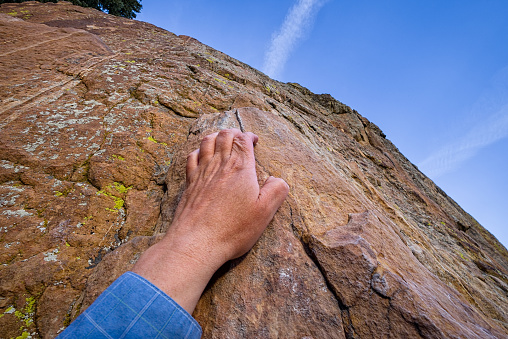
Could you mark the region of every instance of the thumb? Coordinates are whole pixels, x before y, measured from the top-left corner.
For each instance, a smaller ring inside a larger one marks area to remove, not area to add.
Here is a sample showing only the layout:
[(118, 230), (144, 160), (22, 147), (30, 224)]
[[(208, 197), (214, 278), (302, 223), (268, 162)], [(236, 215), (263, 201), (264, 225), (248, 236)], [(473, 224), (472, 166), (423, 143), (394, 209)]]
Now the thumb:
[(261, 205), (265, 207), (267, 213), (272, 213), (269, 215), (273, 216), (277, 210), (285, 200), (289, 192), (289, 186), (283, 179), (270, 176), (265, 182), (262, 188), (261, 188), (258, 200), (260, 201)]

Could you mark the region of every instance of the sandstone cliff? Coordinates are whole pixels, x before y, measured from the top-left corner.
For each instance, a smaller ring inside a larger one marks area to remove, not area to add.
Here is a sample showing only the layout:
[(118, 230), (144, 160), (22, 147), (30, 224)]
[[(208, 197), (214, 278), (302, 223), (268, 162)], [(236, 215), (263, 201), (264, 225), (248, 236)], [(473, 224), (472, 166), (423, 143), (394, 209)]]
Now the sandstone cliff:
[(53, 338), (120, 274), (131, 267), (141, 253), (167, 229), (184, 183), (184, 155), (197, 147), (201, 135), (229, 126), (257, 132), (261, 140), (255, 149), (260, 180), (272, 175), (284, 178), (292, 188), (289, 196), (256, 246), (245, 257), (225, 265), (210, 283), (193, 314), (203, 327), (205, 338), (441, 338), (502, 338), (508, 336), (508, 251), (487, 231), (409, 162), (375, 125), (329, 95), (316, 95), (297, 84), (283, 84), (189, 37), (175, 35), (154, 26), (63, 3), (4, 4), (0, 8), (0, 247), (0, 338), (20, 336)]

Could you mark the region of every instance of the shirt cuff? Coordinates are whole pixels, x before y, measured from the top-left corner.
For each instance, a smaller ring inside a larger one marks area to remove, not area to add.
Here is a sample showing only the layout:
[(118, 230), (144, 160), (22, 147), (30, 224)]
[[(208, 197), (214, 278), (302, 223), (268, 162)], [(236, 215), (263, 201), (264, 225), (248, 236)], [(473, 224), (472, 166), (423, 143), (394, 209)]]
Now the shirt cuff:
[(157, 337), (164, 338), (200, 338), (202, 333), (201, 328), (194, 318), (171, 298), (154, 285), (144, 278), (132, 272), (126, 272), (116, 280), (97, 298), (95, 302), (82, 313), (58, 338), (80, 338), (84, 337), (99, 338), (153, 338)]

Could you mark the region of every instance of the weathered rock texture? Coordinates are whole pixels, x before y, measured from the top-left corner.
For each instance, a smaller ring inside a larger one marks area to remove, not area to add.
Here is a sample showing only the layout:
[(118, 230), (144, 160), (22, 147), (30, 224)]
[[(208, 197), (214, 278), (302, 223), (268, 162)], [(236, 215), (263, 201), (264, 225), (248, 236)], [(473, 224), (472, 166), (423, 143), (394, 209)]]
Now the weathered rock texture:
[(131, 267), (141, 253), (169, 227), (173, 212), (183, 188), (185, 154), (196, 148), (202, 135), (230, 126), (252, 131), (261, 137), (256, 152), (260, 182), (270, 175), (282, 177), (290, 184), (291, 193), (258, 243), (244, 258), (227, 264), (216, 274), (193, 313), (204, 329), (204, 338), (421, 338), (502, 338), (508, 336), (508, 251), (490, 234), (396, 150), (375, 125), (329, 95), (317, 95), (296, 84), (280, 84), (248, 66), (186, 36), (178, 36), (146, 23), (120, 18), (65, 3), (53, 4), (4, 4), (0, 8), (0, 284), (0, 338), (30, 334), (34, 337), (53, 338), (120, 274)]

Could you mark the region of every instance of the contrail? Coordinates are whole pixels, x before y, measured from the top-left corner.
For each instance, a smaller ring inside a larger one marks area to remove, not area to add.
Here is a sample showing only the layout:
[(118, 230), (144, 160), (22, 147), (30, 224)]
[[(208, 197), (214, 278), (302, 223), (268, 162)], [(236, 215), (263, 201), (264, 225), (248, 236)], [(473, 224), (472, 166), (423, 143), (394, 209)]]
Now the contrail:
[(494, 114), (483, 123), (478, 125), (457, 141), (450, 144), (444, 147), (417, 165), (426, 175), (434, 179), (445, 174), (453, 171), (463, 163), (474, 156), (483, 148), (507, 137), (508, 137), (508, 104), (505, 104)]
[(270, 46), (266, 53), (263, 68), (264, 73), (273, 78), (277, 77), (282, 70), (290, 54), (296, 45), (298, 41), (304, 37), (304, 33), (309, 30), (318, 11), (326, 1), (320, 0), (298, 0), (295, 4), (289, 11), (280, 29), (273, 35)]

